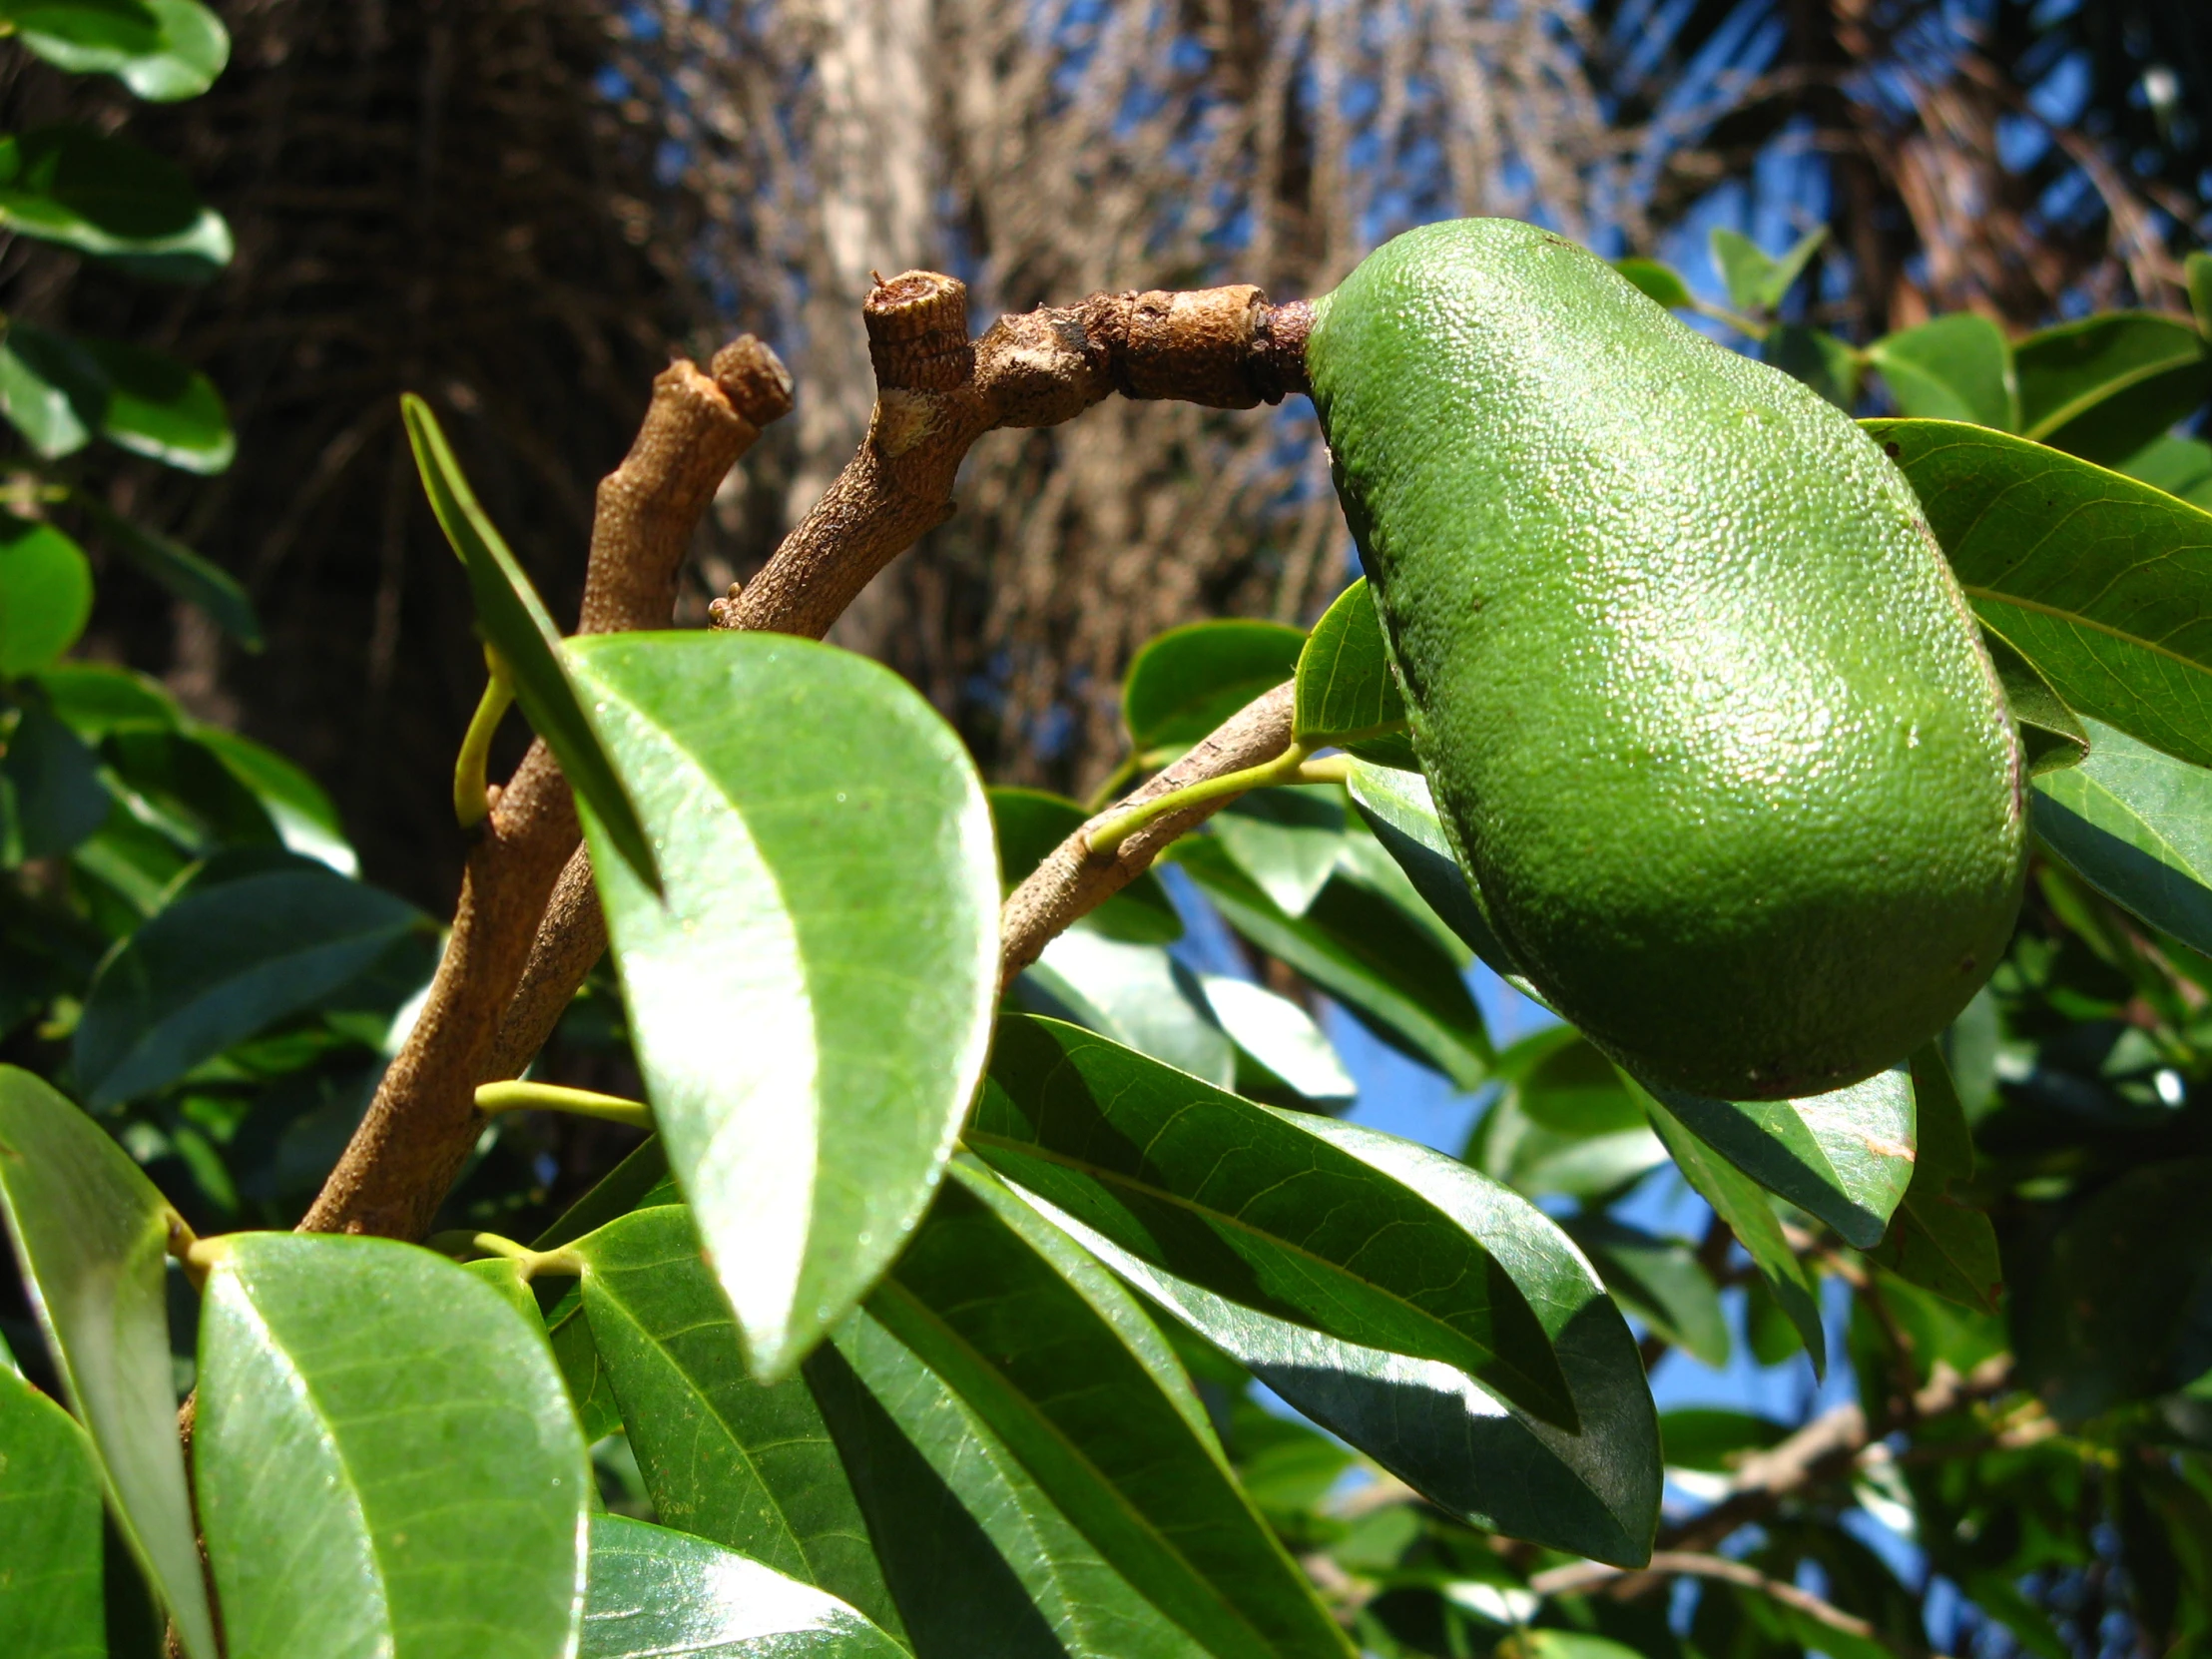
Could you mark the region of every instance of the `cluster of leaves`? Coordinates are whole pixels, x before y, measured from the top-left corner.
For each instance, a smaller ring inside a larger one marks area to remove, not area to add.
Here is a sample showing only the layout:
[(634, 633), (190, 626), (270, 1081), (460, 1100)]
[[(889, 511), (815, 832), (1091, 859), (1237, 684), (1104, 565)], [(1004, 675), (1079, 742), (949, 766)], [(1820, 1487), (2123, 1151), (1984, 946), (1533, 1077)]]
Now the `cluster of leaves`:
[[(2043, 855), (2028, 919), (1992, 984), (1941, 1042), (1871, 1081), (1801, 1101), (1738, 1103), (1650, 1091), (1557, 1025), (1498, 1053), (1466, 983), (1487, 935), (1404, 739), (1402, 711), (1371, 599), (1356, 583), (1309, 634), (1249, 622), (1183, 628), (1154, 643), (1125, 686), (1132, 769), (1161, 764), (1261, 690), (1295, 682), (1301, 752), (1344, 751), (1339, 780), (1246, 796), (1174, 849), (1169, 881), (1145, 877), (1054, 943), (1001, 1006), (996, 951), (1000, 897), (1087, 810), (1036, 792), (986, 791), (951, 729), (879, 666), (822, 645), (773, 636), (620, 635), (561, 641), (419, 405), (406, 412), (433, 504), (467, 567), (497, 685), (511, 689), (577, 789), (656, 1137), (528, 1244), (476, 1229), (432, 1247), (247, 1230), (203, 1238), (144, 1173), (134, 1126), (241, 1146), (266, 1102), (374, 1060), (421, 920), (279, 843), (340, 845), (296, 776), (176, 716), (100, 729), (98, 828), (47, 860), (52, 912), (33, 936), (124, 918), (82, 994), (43, 984), (27, 1007), (75, 1024), (54, 1078), (95, 1112), (121, 1111), (124, 1145), (47, 1080), (0, 1070), (0, 1199), (70, 1412), (0, 1373), (0, 1632), (32, 1652), (149, 1652), (145, 1588), (194, 1659), (383, 1650), (432, 1655), (1771, 1655), (1926, 1651), (1922, 1587), (1871, 1550), (1853, 1514), (1905, 1517), (1931, 1567), (2021, 1643), (2054, 1656), (2117, 1605), (2162, 1647), (2212, 1618), (2212, 1222), (2192, 1203), (2207, 1145), (2207, 992), (2212, 991), (2212, 512), (2049, 439), (2106, 432), (2195, 357), (2140, 372), (2086, 348), (2057, 425), (2032, 345), (1998, 339), (2001, 420), (1971, 351), (1868, 348), (1902, 415), (1871, 424), (1921, 494), (2005, 674), (2037, 771), (2032, 800)], [(1743, 1461), (1794, 1426), (1734, 1411), (1660, 1415), (1647, 1361), (1670, 1348), (1722, 1365), (1740, 1339), (1763, 1361), (1826, 1365), (1844, 1285), (1864, 1431), (1763, 1499)], [(97, 883), (133, 830), (134, 750), (241, 757), (227, 774), (261, 818), (174, 848), (180, 867), (135, 913)], [(1352, 1089), (1316, 992), (1418, 1064), (1492, 1092), (1459, 1159), (1341, 1120)], [(1605, 1567), (1640, 1568), (1657, 1542), (1735, 1552), (1702, 1582), (1686, 1639), (1655, 1600), (1590, 1593)], [(1279, 988), (1191, 970), (1172, 949), (1194, 905), (1221, 920)], [(1671, 1167), (1714, 1219), (1702, 1238), (1653, 1234), (1615, 1211)], [(603, 1510), (591, 1451), (633, 1458), (650, 1521)], [(173, 1320), (195, 1331), (196, 1430), (188, 1454), (174, 1428)], [(1771, 312), (1789, 286), (1775, 267), (1736, 297)], [(1716, 1504), (1661, 1527), (1668, 1481)], [(27, 679), (58, 712), (71, 666)], [(288, 887), (320, 883), (320, 932)]]

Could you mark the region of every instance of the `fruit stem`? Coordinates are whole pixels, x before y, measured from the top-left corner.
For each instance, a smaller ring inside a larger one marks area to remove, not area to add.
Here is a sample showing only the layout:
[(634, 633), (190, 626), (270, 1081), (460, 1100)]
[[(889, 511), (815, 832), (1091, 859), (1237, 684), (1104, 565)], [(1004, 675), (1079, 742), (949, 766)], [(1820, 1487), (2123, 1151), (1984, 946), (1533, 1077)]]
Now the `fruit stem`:
[(1094, 857), (1110, 857), (1129, 836), (1153, 822), (1195, 806), (1265, 787), (1302, 783), (1342, 782), (1348, 774), (1349, 762), (1339, 757), (1309, 763), (1313, 745), (1296, 740), (1282, 756), (1250, 768), (1201, 781), (1132, 806), (1088, 830), (1085, 840)]
[(643, 1102), (592, 1091), (528, 1081), (500, 1081), (480, 1085), (473, 1096), (478, 1110), (487, 1115), (522, 1109), (547, 1109), (650, 1129), (653, 1125), (649, 1109)]
[(489, 813), (486, 771), (490, 744), (500, 722), (513, 701), (512, 681), (502, 658), (487, 644), (483, 649), (489, 680), (478, 706), (471, 719), (454, 766), (453, 799), (457, 822), (465, 830), (482, 823)]

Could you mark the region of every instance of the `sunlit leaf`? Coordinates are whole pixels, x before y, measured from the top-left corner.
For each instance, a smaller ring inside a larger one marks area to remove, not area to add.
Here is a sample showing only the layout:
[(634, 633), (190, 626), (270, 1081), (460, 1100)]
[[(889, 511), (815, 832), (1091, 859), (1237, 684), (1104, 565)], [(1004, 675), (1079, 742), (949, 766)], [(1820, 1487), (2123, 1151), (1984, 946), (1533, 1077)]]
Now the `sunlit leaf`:
[(188, 99), (205, 92), (225, 67), (229, 54), (229, 34), (214, 13), (196, 0), (3, 0), (0, 17), (31, 52), (66, 71), (81, 74), (107, 73), (117, 76), (135, 95), (156, 103)]
[(1039, 960), (1016, 982), (1015, 999), (1020, 1006), (1070, 1020), (1215, 1085), (1229, 1087), (1236, 1075), (1236, 1048), (1205, 994), (1198, 975), (1159, 946), (1125, 944), (1073, 930), (1049, 941)]
[(1885, 1237), (1871, 1257), (1912, 1283), (1977, 1310), (1995, 1310), (2003, 1286), (1996, 1236), (1988, 1216), (1972, 1205), (1967, 1191), (1975, 1169), (1971, 1130), (1939, 1051), (1931, 1044), (1916, 1053), (1912, 1062), (1917, 1101), (1919, 1158), (1913, 1179)]
[(1123, 719), (1138, 754), (1193, 745), (1258, 695), (1293, 678), (1306, 637), (1298, 630), (1274, 623), (1229, 619), (1190, 624), (1159, 635), (1138, 652), (1123, 685)]
[(1983, 624), (1982, 637), (2003, 688), (2006, 703), (2017, 729), (2030, 778), (2077, 765), (2088, 755), (2088, 736), (2080, 717), (2068, 709), (2033, 664), (1999, 634)]
[(2019, 430), (2024, 436), (2110, 466), (2186, 417), (2212, 392), (2212, 367), (2202, 337), (2183, 319), (2153, 311), (2104, 312), (2044, 329), (2013, 342), (2021, 416)]
[[(1285, 1089), (1310, 1102), (1348, 1102), (1357, 1092), (1357, 1086), (1327, 1035), (1298, 1003), (1249, 981), (1225, 975), (1201, 974), (1199, 980), (1209, 1006), (1239, 1049), (1237, 1092), (1251, 1094), (1254, 1088)], [(1246, 1074), (1256, 1064), (1266, 1075), (1248, 1079)]]
[(40, 1659), (110, 1659), (104, 1623), (101, 1497), (97, 1466), (83, 1428), (0, 1360), (0, 1652)]
[(1316, 625), (1299, 657), (1293, 736), (1311, 746), (1336, 745), (1382, 766), (1414, 767), (1411, 744), (1403, 729), (1408, 713), (1389, 662), (1385, 640), (1370, 583), (1363, 577), (1342, 593)]
[(1887, 335), (1867, 347), (1868, 360), (1880, 371), (1901, 416), (1966, 422), (2006, 431), (2019, 430), (2019, 394), (2010, 345), (1996, 322), (1977, 313), (1957, 311)]
[(2081, 766), (2035, 780), (2031, 822), (2040, 841), (2093, 886), (2146, 921), (2199, 950), (2212, 952), (2212, 773), (2091, 722), (2091, 755)]
[(1346, 849), (1344, 795), (1335, 785), (1268, 788), (1238, 798), (1210, 821), (1209, 831), (1278, 908), (1293, 918), (1304, 915), (1343, 860)]
[(1776, 308), (1827, 239), (1826, 227), (1817, 228), (1799, 239), (1781, 258), (1770, 257), (1740, 233), (1717, 226), (1710, 234), (1709, 243), (1714, 265), (1724, 278), (1732, 303), (1743, 311), (1768, 312)]
[(93, 595), (92, 572), (80, 547), (51, 525), (0, 511), (0, 682), (48, 667), (75, 643), (89, 617)]
[(1658, 261), (1640, 257), (1630, 257), (1613, 262), (1616, 272), (1654, 301), (1670, 309), (1688, 306), (1693, 297), (1686, 281), (1674, 269)]
[(206, 280), (230, 261), (234, 245), (224, 220), (202, 204), (183, 171), (171, 161), (137, 145), (72, 126), (51, 126), (0, 139), (0, 225), (24, 235), (123, 263), (142, 275), (181, 280)]

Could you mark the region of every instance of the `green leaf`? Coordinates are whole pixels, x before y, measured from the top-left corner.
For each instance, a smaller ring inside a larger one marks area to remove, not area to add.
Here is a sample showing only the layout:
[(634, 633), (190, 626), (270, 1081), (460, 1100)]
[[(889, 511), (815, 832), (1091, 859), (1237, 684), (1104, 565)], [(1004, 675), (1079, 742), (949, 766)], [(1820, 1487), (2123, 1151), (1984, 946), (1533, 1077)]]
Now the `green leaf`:
[(1964, 591), (1985, 623), (2030, 660), (2066, 706), (2199, 764), (2212, 764), (2212, 515), (2134, 480), (2015, 437), (1946, 422), (1870, 421), (1865, 427), (1904, 468)]
[(583, 1299), (591, 1333), (661, 1519), (828, 1591), (889, 1627), (897, 1621), (851, 1493), (807, 1385), (797, 1379), (767, 1387), (748, 1379), (736, 1326), (702, 1257), (689, 1211), (664, 1205), (614, 1221), (570, 1247), (584, 1260)]
[(1133, 746), (1139, 755), (1192, 746), (1261, 693), (1293, 679), (1305, 637), (1300, 631), (1278, 624), (1244, 620), (1214, 620), (1173, 629), (1151, 640), (1134, 658), (1123, 685), (1123, 715)]
[(75, 542), (48, 523), (24, 519), (0, 509), (0, 682), (47, 668), (76, 642), (88, 619), (94, 596), (90, 565)]
[(1849, 412), (1858, 402), (1861, 386), (1863, 358), (1850, 344), (1825, 330), (1807, 324), (1777, 324), (1761, 342), (1760, 359), (1804, 382), (1830, 402)]
[(1024, 1007), (1066, 1018), (1208, 1082), (1227, 1088), (1236, 1078), (1236, 1046), (1220, 1023), (1197, 975), (1161, 947), (1124, 944), (1075, 931), (1051, 939), (1037, 962), (1017, 982), (1017, 999)]
[(862, 1311), (806, 1363), (806, 1377), (844, 1461), (917, 1659), (1203, 1659), (1204, 1651), (1117, 1573), (1038, 1486), (998, 1436), (920, 1360)]
[(195, 0), (4, 0), (0, 17), (33, 54), (73, 74), (115, 74), (138, 97), (158, 103), (188, 99), (207, 91), (229, 61), (229, 34), (215, 14)]
[(2185, 277), (2193, 313), (2201, 335), (2212, 339), (2212, 254), (2199, 252), (2189, 255), (2184, 263)]
[(1414, 772), (1356, 763), (1347, 782), (1352, 801), (1366, 824), (1431, 909), (1477, 958), (1525, 994), (1535, 995), (1491, 927), (1474, 888), (1458, 862), (1424, 777)]
[(180, 469), (201, 474), (218, 474), (229, 467), (237, 449), (224, 400), (209, 378), (161, 352), (114, 340), (83, 338), (78, 343), (104, 379), (106, 395), (98, 424), (100, 432), (118, 446)]
[(1318, 1118), (1308, 1130), (1421, 1195), (1477, 1239), (1506, 1268), (1551, 1338), (1582, 1427), (1573, 1435), (1497, 1401), (1478, 1382), (1445, 1365), (1342, 1343), (1234, 1304), (1164, 1273), (1063, 1215), (1055, 1219), (1131, 1284), (1241, 1364), (1306, 1416), (1354, 1444), (1444, 1509), (1482, 1527), (1628, 1567), (1647, 1561), (1658, 1516), (1662, 1480), (1655, 1412), (1633, 1337), (1588, 1264), (1557, 1226), (1523, 1199), (1441, 1154), (1371, 1130)]
[(1475, 1376), (1501, 1396), (1552, 1423), (1573, 1427), (1573, 1401), (1547, 1335), (1504, 1267), (1466, 1227), (1425, 1199), (1313, 1132), (1314, 1118), (1246, 1102), (1071, 1026), (1011, 1014), (1001, 1021), (991, 1069), (964, 1143), (1005, 1176), (1153, 1266), (1236, 1303), (1354, 1344), (1441, 1362)]
[(77, 1076), (95, 1107), (131, 1099), (164, 1087), (197, 1064), (294, 1012), (313, 1006), (370, 966), (409, 931), (429, 925), (420, 912), (396, 897), (339, 875), (322, 864), (268, 849), (229, 853), (200, 868), (162, 911), (127, 939), (104, 962), (89, 991), (72, 1050)]
[(1650, 1092), (1634, 1085), (1658, 1132), (1685, 1179), (1735, 1235), (1750, 1257), (1761, 1279), (1802, 1340), (1817, 1376), (1825, 1375), (1827, 1352), (1816, 1283), (1785, 1240), (1779, 1219), (1765, 1191), (1687, 1130)]
[(97, 743), (113, 732), (131, 729), (177, 730), (188, 721), (161, 683), (130, 669), (103, 664), (64, 661), (41, 672), (35, 678), (57, 715), (88, 742)]
[(1273, 787), (1240, 797), (1210, 821), (1209, 830), (1238, 865), (1284, 914), (1295, 917), (1304, 915), (1343, 860), (1347, 848), (1345, 797), (1335, 785)]
[(30, 1073), (0, 1065), (0, 1195), (30, 1298), (77, 1415), (91, 1436), (117, 1522), (134, 1554), (159, 1588), (192, 1659), (217, 1659), (175, 1412), (165, 1291), (168, 1241), (183, 1224), (123, 1149), (72, 1104)]
[(1684, 277), (1672, 268), (1659, 261), (1641, 257), (1629, 257), (1613, 262), (1613, 270), (1655, 302), (1670, 309), (1687, 307), (1693, 302), (1693, 296)]
[(402, 417), (424, 489), (438, 522), (467, 573), (480, 634), (501, 659), (526, 718), (559, 763), (579, 806), (599, 832), (597, 856), (603, 866), (612, 852), (657, 896), (662, 888), (653, 846), (632, 800), (581, 703), (557, 629), (520, 564), (478, 504), (429, 405), (409, 392), (401, 397)]
[(1659, 1419), (1667, 1466), (1716, 1473), (1727, 1472), (1740, 1452), (1770, 1449), (1790, 1434), (1791, 1424), (1749, 1411), (1716, 1407), (1685, 1407), (1662, 1412)]
[(1311, 633), (1298, 659), (1294, 738), (1313, 747), (1337, 745), (1378, 764), (1410, 768), (1416, 765), (1404, 727), (1409, 715), (1397, 683), (1371, 586), (1364, 577), (1352, 584), (1331, 606)]
[(2019, 431), (2026, 437), (2109, 466), (2192, 413), (2212, 390), (2212, 364), (2200, 334), (2183, 319), (2153, 312), (2110, 312), (2056, 325), (2013, 342), (2021, 415)]
[(72, 851), (99, 830), (114, 806), (98, 775), (96, 756), (39, 701), (27, 700), (16, 709), (12, 725), (0, 725), (5, 750), (0, 755), (0, 863), (15, 864), (26, 858), (57, 856)]
[(1873, 1260), (1909, 1281), (1969, 1308), (1995, 1311), (2003, 1287), (1996, 1235), (1988, 1217), (1971, 1204), (1968, 1190), (1975, 1170), (1971, 1129), (1939, 1050), (1933, 1043), (1914, 1053), (1912, 1064), (1918, 1107), (1919, 1158), (1912, 1183), (1881, 1244), (1870, 1254)]
[(1565, 1230), (1591, 1260), (1618, 1303), (1639, 1318), (1658, 1335), (1713, 1370), (1726, 1369), (1731, 1351), (1730, 1333), (1717, 1286), (1698, 1261), (1696, 1251), (1684, 1241), (1656, 1236), (1599, 1215), (1583, 1214), (1564, 1223)]
[(1594, 1201), (1616, 1194), (1668, 1158), (1640, 1107), (1609, 1060), (1570, 1026), (1559, 1025), (1530, 1034), (1500, 1057), (1495, 1075), (1508, 1086), (1476, 1123), (1463, 1156), (1467, 1164), (1531, 1197), (1556, 1194)]
[(2031, 824), (2042, 844), (2101, 892), (2155, 926), (2199, 950), (2212, 952), (2212, 773), (2136, 742), (2125, 734), (2090, 722), (2091, 754), (2082, 766), (2035, 780)]
[(1479, 1087), (1494, 1057), (1481, 1016), (1460, 975), (1460, 966), (1421, 924), (1374, 890), (1341, 874), (1332, 878), (1304, 916), (1290, 917), (1239, 867), (1216, 838), (1206, 834), (1178, 842), (1173, 856), (1194, 876), (1236, 930), (1340, 999), (1385, 1040), (1436, 1069), (1464, 1090)]
[(2089, 752), (2088, 736), (2079, 716), (2067, 708), (2033, 664), (1985, 623), (1981, 630), (1984, 645), (1997, 672), (2009, 710), (2018, 731), (2030, 778), (2079, 765)]
[(1174, 1356), (1129, 1295), (1057, 1230), (989, 1178), (958, 1164), (926, 1221), (868, 1305), (868, 1313), (945, 1381), (1013, 1452), (1033, 1480), (1118, 1572), (1213, 1655), (1350, 1657), (1349, 1647), (1282, 1546), (1245, 1500)]
[(668, 1154), (739, 1318), (756, 1376), (779, 1379), (864, 1294), (924, 1212), (984, 1064), (998, 977), (998, 880), (984, 791), (957, 735), (903, 679), (848, 652), (777, 635), (601, 635), (575, 647), (576, 673), (663, 853), (668, 898), (657, 900), (609, 850), (595, 813), (586, 817), (637, 1052)]
[(1746, 312), (1763, 313), (1774, 311), (1827, 238), (1827, 229), (1823, 226), (1805, 235), (1779, 259), (1768, 256), (1742, 234), (1725, 228), (1714, 228), (1709, 239), (1713, 263), (1723, 277), (1733, 305)]
[(228, 573), (184, 544), (122, 516), (89, 491), (73, 488), (70, 499), (85, 514), (104, 543), (173, 596), (200, 607), (248, 651), (261, 651), (264, 639), (252, 602), (238, 582)]
[(49, 461), (83, 449), (99, 426), (106, 399), (105, 379), (79, 341), (27, 322), (11, 321), (0, 341), (0, 409), (35, 453)]
[(1850, 1243), (1864, 1250), (1878, 1243), (1912, 1178), (1915, 1160), (1915, 1101), (1910, 1073), (1900, 1066), (1838, 1091), (1790, 1100), (1734, 1103), (1644, 1085), (1682, 1126), (1761, 1185), (1835, 1228)]
[(1866, 348), (1868, 359), (1882, 374), (1901, 416), (1965, 422), (2010, 432), (2019, 429), (2019, 395), (2011, 348), (1998, 324), (1977, 313), (1957, 312), (1886, 335)]
[[(1091, 816), (1072, 800), (1042, 791), (1000, 787), (987, 791), (997, 840), (1002, 887), (1010, 892)], [(1171, 944), (1183, 935), (1183, 924), (1159, 876), (1149, 868), (1075, 924), (1124, 943)]]
[(215, 757), (224, 769), (256, 798), (286, 847), (350, 877), (358, 874), (358, 858), (345, 836), (334, 805), (306, 773), (265, 746), (219, 727), (194, 726), (192, 741)]
[(204, 1289), (194, 1460), (195, 1490), (231, 1659), (377, 1652), (403, 1659), (547, 1659), (571, 1650), (584, 1592), (590, 1465), (545, 1341), (499, 1294), (444, 1258), (409, 1245), (368, 1237), (248, 1233), (222, 1239)]
[(2114, 469), (2200, 507), (2212, 508), (2212, 445), (2199, 438), (2183, 437), (2168, 433), (2159, 435), (2141, 449), (2114, 464)]
[(229, 262), (234, 248), (227, 224), (201, 202), (182, 170), (165, 158), (136, 145), (73, 126), (54, 126), (0, 138), (0, 225), (25, 236), (131, 264), (142, 274), (179, 280), (207, 280)]
[[(1328, 1037), (1300, 1004), (1249, 981), (1225, 975), (1200, 974), (1198, 978), (1210, 1009), (1239, 1049), (1237, 1092), (1250, 1094), (1253, 1088), (1286, 1089), (1309, 1102), (1346, 1102), (1357, 1094), (1357, 1086)], [(1247, 1077), (1256, 1065), (1265, 1076)]]
[(822, 1591), (697, 1537), (624, 1517), (599, 1513), (590, 1521), (590, 1574), (577, 1659), (663, 1659), (680, 1654), (702, 1659), (900, 1659), (906, 1650), (849, 1606)]
[(0, 1361), (0, 1651), (37, 1659), (109, 1659), (103, 1606), (102, 1511), (97, 1467), (86, 1434), (63, 1409)]

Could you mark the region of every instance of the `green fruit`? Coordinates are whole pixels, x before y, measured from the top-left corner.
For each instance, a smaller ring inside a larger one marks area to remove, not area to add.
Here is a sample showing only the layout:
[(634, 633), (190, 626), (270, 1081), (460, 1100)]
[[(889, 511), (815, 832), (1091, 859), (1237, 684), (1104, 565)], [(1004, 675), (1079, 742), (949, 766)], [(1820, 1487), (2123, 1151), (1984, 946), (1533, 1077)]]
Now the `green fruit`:
[(1796, 1097), (1844, 1086), (1896, 1062), (1947, 1023), (1989, 973), (2008, 938), (2024, 877), (2023, 766), (2001, 692), (1965, 603), (1904, 477), (1847, 417), (1804, 386), (1685, 327), (1587, 252), (1530, 225), (1475, 219), (1427, 227), (1389, 242), (1318, 305), (1307, 361), (1344, 503), (1371, 576), (1409, 707), (1415, 749), (1484, 910), (1516, 963), (1565, 1016), (1647, 1081), (1733, 1099)]

